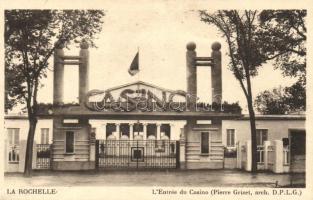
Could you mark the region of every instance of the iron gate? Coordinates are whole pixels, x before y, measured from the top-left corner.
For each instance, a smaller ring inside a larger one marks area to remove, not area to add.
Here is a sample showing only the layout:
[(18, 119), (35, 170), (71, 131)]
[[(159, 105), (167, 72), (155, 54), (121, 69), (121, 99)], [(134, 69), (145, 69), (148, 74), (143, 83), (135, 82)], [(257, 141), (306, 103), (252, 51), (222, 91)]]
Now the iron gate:
[(37, 156), (36, 165), (36, 169), (50, 169), (51, 167), (51, 145), (49, 144), (37, 144)]
[(96, 167), (101, 168), (179, 168), (179, 141), (169, 140), (96, 140)]

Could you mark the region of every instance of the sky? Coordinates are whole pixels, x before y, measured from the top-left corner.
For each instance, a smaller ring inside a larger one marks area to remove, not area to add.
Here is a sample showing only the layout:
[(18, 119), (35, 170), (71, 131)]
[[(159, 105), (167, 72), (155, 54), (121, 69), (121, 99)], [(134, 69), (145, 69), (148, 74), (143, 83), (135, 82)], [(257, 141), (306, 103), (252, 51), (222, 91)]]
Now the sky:
[[(199, 15), (196, 11), (183, 9), (175, 9), (166, 7), (162, 8), (150, 6), (151, 7), (127, 9), (127, 7), (114, 7), (105, 11), (104, 23), (102, 31), (95, 42), (98, 47), (90, 49), (90, 62), (89, 89), (104, 89), (137, 81), (139, 80), (159, 86), (164, 88), (186, 90), (186, 44), (191, 41), (195, 42), (197, 46), (196, 50), (198, 56), (211, 56), (211, 44), (216, 41), (221, 42), (223, 85), (223, 101), (234, 102), (239, 102), (243, 109), (244, 114), (247, 112), (247, 106), (245, 98), (237, 80), (234, 77), (227, 65), (229, 60), (226, 54), (227, 50), (225, 39), (218, 33), (216, 28), (208, 25), (200, 21)], [(253, 95), (255, 96), (260, 92), (280, 85), (285, 86), (291, 85), (296, 80), (281, 76), (281, 71), (274, 69), (271, 63), (267, 63), (259, 70), (259, 75), (252, 80)], [(75, 66), (66, 66), (65, 71), (65, 75), (64, 98), (65, 102), (70, 102), (77, 101), (78, 91), (78, 68)], [(198, 95), (201, 101), (210, 103), (211, 95), (211, 90), (210, 67), (198, 67)], [(40, 89), (38, 100), (41, 102), (52, 102), (53, 90), (53, 63), (51, 58), (48, 75), (47, 79), (42, 80), (43, 87)], [(128, 73), (128, 67), (139, 48), (139, 59), (140, 71), (138, 75), (132, 77)], [(70, 50), (65, 50), (66, 55), (78, 55), (79, 48), (71, 45)]]

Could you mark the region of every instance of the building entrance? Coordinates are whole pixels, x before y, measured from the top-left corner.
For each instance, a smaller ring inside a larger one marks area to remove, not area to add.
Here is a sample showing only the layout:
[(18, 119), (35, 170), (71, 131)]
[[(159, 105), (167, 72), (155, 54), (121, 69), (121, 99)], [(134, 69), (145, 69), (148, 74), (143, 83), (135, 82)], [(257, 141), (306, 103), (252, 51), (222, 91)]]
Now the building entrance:
[(306, 134), (305, 130), (292, 130), (290, 133), (291, 140), (290, 143), (290, 171), (293, 172), (305, 172), (305, 159), (306, 139)]

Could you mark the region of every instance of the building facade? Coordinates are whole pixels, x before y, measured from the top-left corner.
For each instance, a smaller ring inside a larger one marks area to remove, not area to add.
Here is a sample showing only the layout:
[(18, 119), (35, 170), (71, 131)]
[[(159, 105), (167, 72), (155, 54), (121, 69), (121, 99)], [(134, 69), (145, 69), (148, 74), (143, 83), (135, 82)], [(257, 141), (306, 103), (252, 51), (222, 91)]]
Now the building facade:
[[(33, 168), (48, 168), (54, 170), (88, 170), (114, 168), (169, 168), (192, 169), (220, 169), (225, 167), (224, 153), (226, 147), (233, 148), (237, 141), (249, 140), (248, 119), (242, 116), (240, 106), (222, 103), (222, 71), (220, 43), (212, 43), (212, 52), (210, 57), (198, 57), (195, 50), (197, 46), (192, 42), (187, 44), (186, 61), (186, 76), (187, 86), (186, 91), (165, 89), (151, 84), (140, 81), (103, 90), (89, 90), (89, 57), (88, 44), (83, 40), (79, 56), (65, 56), (63, 50), (63, 46), (59, 45), (54, 54), (54, 78), (53, 105), (42, 105), (39, 110), (39, 122), (37, 128), (34, 155), (35, 159), (33, 164)], [(22, 157), (20, 152), (24, 152), (27, 132), (26, 120), (7, 117), (6, 122), (8, 150), (6, 154), (8, 163), (6, 170), (12, 169), (13, 160), (16, 164)], [(258, 120), (259, 137), (260, 143), (268, 139), (278, 139), (287, 138), (286, 125), (303, 130), (304, 123), (302, 118), (296, 122), (284, 118), (280, 120)], [(64, 104), (63, 99), (64, 69), (65, 65), (76, 65), (79, 69), (79, 104)], [(204, 66), (211, 67), (212, 95), (212, 104), (199, 103), (197, 96), (197, 66)], [(280, 130), (273, 130), (283, 124)], [(24, 167), (19, 167), (20, 171)]]
[[(256, 116), (257, 142), (258, 162), (258, 168), (261, 170), (265, 170), (264, 164), (267, 158), (266, 154), (268, 149), (266, 147), (275, 141), (281, 143), (280, 147), (282, 150), (281, 157), (283, 172), (305, 172), (306, 131), (305, 126), (305, 115), (301, 114), (297, 114), (293, 115), (262, 115)], [(242, 145), (251, 140), (249, 116), (243, 116), (239, 118), (231, 120), (223, 120), (222, 131), (222, 141), (226, 151), (234, 153), (227, 159), (227, 152), (224, 159), (226, 167), (233, 168), (237, 168), (236, 162), (242, 158), (238, 158)]]

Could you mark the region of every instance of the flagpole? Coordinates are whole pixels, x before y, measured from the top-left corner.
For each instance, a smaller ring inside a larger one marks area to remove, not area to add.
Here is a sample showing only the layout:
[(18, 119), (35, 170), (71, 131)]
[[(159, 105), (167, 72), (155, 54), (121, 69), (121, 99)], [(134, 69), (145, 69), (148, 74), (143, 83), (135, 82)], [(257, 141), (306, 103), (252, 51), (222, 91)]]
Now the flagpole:
[[(139, 63), (139, 46), (137, 46), (138, 60), (138, 69), (140, 70)], [(137, 73), (137, 80), (139, 83), (140, 79), (140, 71)], [(139, 84), (137, 84), (137, 90), (139, 90)], [(139, 97), (139, 93), (137, 93), (137, 97)]]
[[(139, 63), (140, 59), (139, 61), (139, 54), (140, 56), (139, 51), (139, 46), (137, 46), (138, 58), (138, 67), (140, 65)], [(140, 72), (136, 73), (138, 74), (138, 81), (140, 81)], [(137, 68), (140, 70), (140, 67)]]
[[(139, 58), (140, 60), (139, 55), (140, 57), (139, 50), (139, 46), (137, 46), (138, 60), (138, 70), (139, 70), (137, 74), (138, 74), (138, 78), (137, 76), (138, 79), (138, 83), (140, 80), (140, 76), (139, 78), (140, 74), (140, 65), (139, 62), (140, 62)], [(137, 122), (138, 124), (138, 129), (139, 127), (140, 121), (138, 118)], [(137, 84), (137, 89), (139, 92), (139, 84)], [(139, 93), (137, 93), (138, 96), (136, 97), (139, 97)], [(138, 135), (139, 138), (139, 132), (137, 133)], [(145, 134), (144, 132), (143, 134)]]

